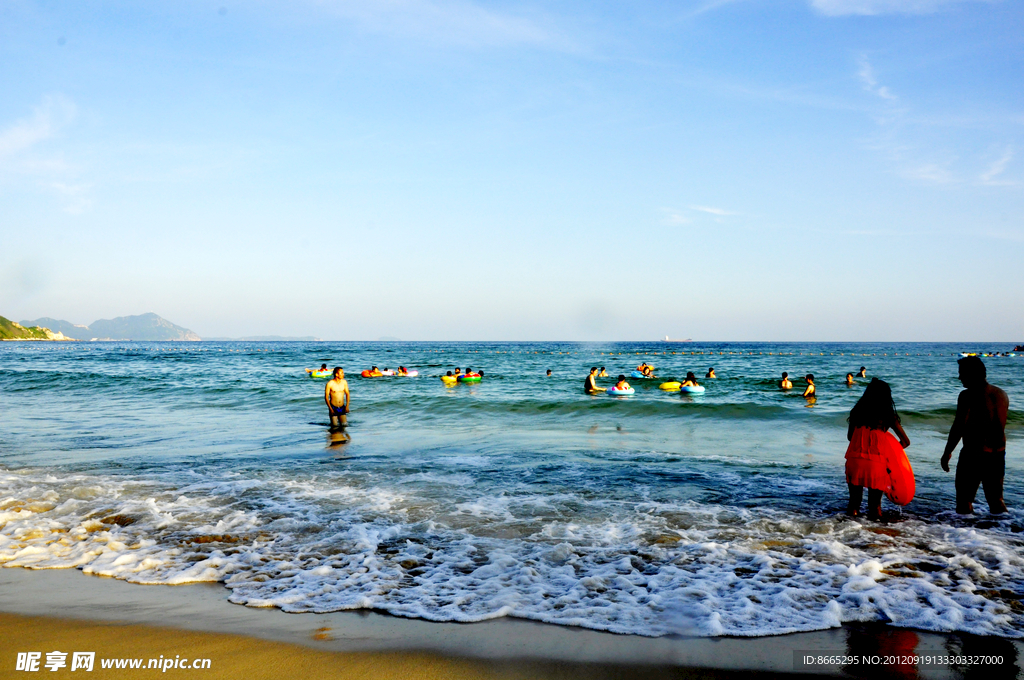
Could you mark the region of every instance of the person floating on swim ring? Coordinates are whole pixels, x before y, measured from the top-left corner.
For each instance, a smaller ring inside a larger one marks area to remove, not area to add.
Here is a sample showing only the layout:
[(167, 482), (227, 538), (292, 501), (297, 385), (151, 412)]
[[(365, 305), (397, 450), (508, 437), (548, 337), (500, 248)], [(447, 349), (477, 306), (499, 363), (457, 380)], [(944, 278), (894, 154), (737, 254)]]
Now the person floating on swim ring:
[(454, 371), (454, 376), (457, 377), (461, 375), (461, 368), (457, 367), (456, 367)]
[(694, 373), (692, 372), (687, 372), (685, 381), (681, 385), (681, 387), (699, 387)]
[(782, 378), (779, 384), (779, 387), (784, 390), (788, 390), (793, 388), (793, 384), (788, 376), (788, 372), (782, 372)]
[(587, 394), (593, 394), (606, 391), (606, 388), (600, 387), (596, 385), (597, 367), (590, 368), (589, 374), (585, 380), (584, 391)]
[(898, 437), (900, 446), (905, 449), (911, 443), (903, 428), (892, 398), (890, 386), (885, 382), (873, 377), (864, 393), (850, 412), (848, 430), (849, 445), (846, 454), (846, 476), (850, 494), (847, 515), (856, 517), (860, 511), (864, 487), (868, 487), (868, 519), (881, 519), (881, 500), (883, 493), (892, 487), (887, 456), (881, 447), (885, 446), (884, 439), (891, 428)]
[(408, 376), (408, 372), (406, 368), (404, 366), (400, 366), (396, 372), (396, 376)]
[(617, 379), (615, 387), (616, 391), (622, 391), (626, 390), (631, 389), (630, 385), (626, 380), (626, 376), (620, 374)]
[(715, 379), (717, 378), (714, 367), (710, 367), (705, 377), (707, 379)]
[(847, 373), (845, 380), (845, 386), (851, 387), (856, 384), (852, 373)]
[(609, 376), (605, 368), (606, 367), (601, 366), (599, 370), (597, 377), (609, 377)]

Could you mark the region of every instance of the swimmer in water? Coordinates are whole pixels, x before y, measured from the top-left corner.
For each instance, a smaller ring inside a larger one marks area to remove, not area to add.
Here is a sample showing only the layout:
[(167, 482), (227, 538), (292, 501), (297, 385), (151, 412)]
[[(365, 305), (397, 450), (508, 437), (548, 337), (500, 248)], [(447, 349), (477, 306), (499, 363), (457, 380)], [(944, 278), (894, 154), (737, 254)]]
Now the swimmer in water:
[(807, 386), (802, 396), (808, 399), (816, 398), (816, 388), (814, 382), (814, 378), (813, 374), (807, 374), (805, 378), (807, 382)]
[(681, 387), (697, 387), (699, 386), (696, 380), (695, 374), (692, 372), (687, 372), (686, 379), (681, 385)]
[(717, 377), (715, 373), (715, 370), (712, 366), (708, 371), (705, 377), (707, 379), (716, 379)]
[(546, 377), (552, 377), (552, 371), (551, 369), (547, 369), (546, 373)]
[(630, 385), (626, 380), (626, 376), (620, 374), (617, 379), (615, 387), (616, 390), (626, 390), (630, 389)]
[(858, 377), (862, 378), (866, 378), (866, 367), (863, 366), (859, 368)]
[(347, 426), (347, 416), (350, 406), (350, 393), (348, 384), (344, 377), (343, 368), (337, 367), (333, 371), (333, 377), (327, 384), (325, 388), (325, 401), (329, 410), (331, 429), (343, 428)]
[(596, 378), (598, 370), (596, 367), (590, 369), (589, 374), (585, 380), (584, 391), (587, 394), (593, 394), (606, 391), (606, 388), (600, 387), (596, 385)]
[(608, 373), (606, 371), (605, 367), (601, 366), (599, 370), (597, 377), (609, 377)]
[(850, 386), (854, 386), (855, 384), (854, 378), (852, 373), (846, 373), (845, 385)]
[(782, 379), (779, 384), (779, 387), (784, 390), (788, 390), (793, 388), (793, 384), (788, 376), (788, 372), (782, 372)]

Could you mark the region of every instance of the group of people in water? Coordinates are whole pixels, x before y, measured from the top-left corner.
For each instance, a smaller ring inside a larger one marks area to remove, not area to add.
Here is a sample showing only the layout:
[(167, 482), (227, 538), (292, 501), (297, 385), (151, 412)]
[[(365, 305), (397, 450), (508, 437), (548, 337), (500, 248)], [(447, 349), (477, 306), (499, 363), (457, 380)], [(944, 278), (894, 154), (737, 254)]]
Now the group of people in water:
[[(986, 366), (976, 355), (958, 360), (959, 379), (965, 389), (959, 394), (955, 417), (939, 464), (948, 473), (953, 450), (962, 442), (955, 475), (956, 511), (962, 514), (973, 514), (973, 505), (979, 486), (983, 489), (991, 514), (1007, 512), (1003, 496), (1006, 439), (1005, 432), (1009, 401), (1005, 391), (988, 383)], [(848, 516), (859, 516), (864, 488), (868, 489), (867, 518), (882, 519), (881, 499), (884, 494), (899, 505), (908, 504), (913, 495), (912, 472), (903, 452), (911, 443), (895, 406), (889, 384), (873, 377), (848, 417), (846, 475), (849, 491)], [(351, 397), (343, 369), (337, 366), (325, 388), (324, 398), (328, 408), (332, 430), (346, 427)], [(609, 377), (604, 367), (592, 367), (584, 382), (584, 393), (593, 394), (608, 391), (595, 382), (598, 377)], [(444, 376), (451, 381), (480, 380), (484, 373), (467, 368), (465, 374), (458, 368)], [(812, 399), (816, 393), (813, 374), (807, 374), (803, 396)], [(901, 481), (895, 477), (902, 468), (909, 476), (910, 493), (897, 489)], [(621, 374), (616, 378), (615, 391), (631, 389), (626, 376)], [(784, 390), (793, 389), (793, 384), (785, 371), (778, 386)], [(643, 363), (636, 369), (646, 377), (653, 377), (653, 366)], [(693, 372), (688, 372), (681, 386), (698, 386)], [(854, 386), (853, 373), (847, 373), (845, 385)], [(862, 366), (856, 374), (866, 379), (866, 368)], [(712, 367), (704, 377), (712, 379), (716, 377)]]

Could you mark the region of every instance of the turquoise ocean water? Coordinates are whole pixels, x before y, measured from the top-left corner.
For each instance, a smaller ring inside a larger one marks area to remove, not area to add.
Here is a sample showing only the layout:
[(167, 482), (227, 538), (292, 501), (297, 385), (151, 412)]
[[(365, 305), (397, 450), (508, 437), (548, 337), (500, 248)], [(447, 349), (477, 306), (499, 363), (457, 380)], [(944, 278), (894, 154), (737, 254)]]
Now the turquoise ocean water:
[[(882, 621), (911, 628), (1020, 637), (1024, 626), (1024, 464), (1024, 357), (986, 358), (990, 380), (1010, 394), (1006, 496), (1010, 515), (989, 517), (981, 493), (974, 518), (953, 514), (953, 477), (937, 466), (959, 391), (954, 352), (1008, 348), (934, 344), (204, 343), (2, 343), (0, 353), (0, 564), (8, 567), (71, 568), (145, 584), (221, 581), (236, 603), (298, 612), (373, 609), (432, 621), (473, 621), (508, 616), (642, 635), (767, 635), (832, 627), (853, 621)], [(842, 517), (847, 495), (843, 472), (847, 415), (867, 381), (848, 389), (842, 378), (862, 366), (890, 383), (912, 445), (907, 452), (917, 476), (917, 496), (899, 520), (885, 525)], [(644, 360), (663, 378), (718, 371), (702, 396), (662, 392), (655, 381), (632, 380), (634, 397), (586, 396), (580, 388), (591, 365), (626, 374)], [(325, 363), (346, 368), (354, 402), (346, 439), (328, 432), (322, 380), (309, 379), (303, 370)], [(811, 409), (800, 395), (776, 389), (781, 372), (816, 374), (819, 397)], [(483, 383), (445, 388), (438, 377), (456, 366), (485, 370)], [(371, 365), (419, 370), (419, 377), (363, 379), (357, 373)]]

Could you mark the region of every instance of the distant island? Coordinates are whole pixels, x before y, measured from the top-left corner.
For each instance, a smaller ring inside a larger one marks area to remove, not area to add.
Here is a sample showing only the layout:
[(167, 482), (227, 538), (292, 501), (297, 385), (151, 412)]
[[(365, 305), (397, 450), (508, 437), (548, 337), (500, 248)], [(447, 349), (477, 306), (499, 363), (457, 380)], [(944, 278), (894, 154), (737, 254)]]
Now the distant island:
[(222, 337), (207, 337), (202, 339), (206, 341), (245, 342), (322, 342), (322, 339), (314, 336), (284, 336), (271, 335), (267, 336)]
[(39, 326), (35, 324), (31, 324), (27, 326), (10, 320), (0, 315), (0, 340), (27, 341), (60, 341), (73, 340), (58, 332), (54, 332), (48, 328)]
[(62, 320), (46, 317), (29, 321), (20, 321), (19, 327), (27, 328), (35, 327), (49, 331), (63, 339), (91, 340), (154, 341), (201, 341), (200, 336), (189, 329), (176, 325), (154, 313), (97, 320), (87, 327)]
[(98, 341), (202, 341), (279, 342), (322, 342), (321, 338), (313, 336), (280, 336), (276, 335), (231, 337), (214, 337), (202, 338), (192, 330), (177, 325), (153, 313), (98, 320), (89, 325), (75, 324), (65, 320), (48, 317), (16, 322), (0, 317), (0, 340), (75, 340)]

